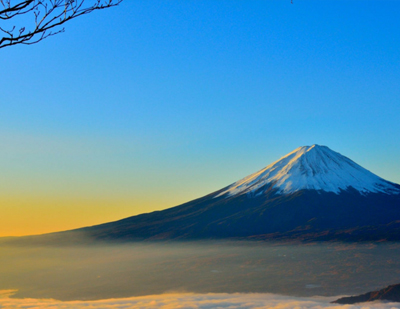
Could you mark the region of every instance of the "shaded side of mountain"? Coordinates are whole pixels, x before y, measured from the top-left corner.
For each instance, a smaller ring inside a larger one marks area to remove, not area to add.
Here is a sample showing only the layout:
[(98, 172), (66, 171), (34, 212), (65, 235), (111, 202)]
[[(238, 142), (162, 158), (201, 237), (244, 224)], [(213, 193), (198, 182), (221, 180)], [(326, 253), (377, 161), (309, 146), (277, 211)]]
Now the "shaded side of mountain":
[(263, 241), (346, 241), (350, 242), (371, 241), (400, 241), (400, 195), (391, 195), (380, 193), (371, 193), (364, 195), (355, 190), (350, 189), (339, 193), (304, 190), (289, 194), (280, 194), (271, 186), (266, 190), (230, 197), (216, 197), (223, 189), (206, 196), (169, 209), (135, 216), (113, 222), (75, 230), (25, 238), (15, 239), (11, 242), (33, 241), (38, 242), (61, 242), (69, 241), (78, 242), (83, 238), (86, 242), (97, 241), (151, 241), (180, 240), (245, 239)]
[(332, 302), (332, 303), (345, 304), (352, 304), (379, 300), (383, 301), (400, 302), (400, 283), (395, 285), (391, 285), (383, 289), (356, 296), (344, 297)]
[(390, 195), (378, 193), (371, 193), (363, 196), (357, 190), (348, 190), (337, 194), (330, 192), (320, 192), (313, 190), (304, 190), (285, 195), (278, 194), (271, 186), (264, 193), (254, 192), (252, 197), (247, 194), (226, 198), (222, 197), (214, 198), (215, 193), (179, 206), (161, 211), (127, 218), (119, 221), (87, 228), (80, 230), (97, 239), (147, 239), (151, 240), (174, 239), (191, 240), (189, 239), (255, 238), (268, 240), (291, 239), (310, 240), (314, 239), (325, 240), (348, 240), (352, 241), (375, 240), (400, 240), (400, 195)]
[(69, 231), (9, 240), (10, 243), (29, 241), (53, 243), (107, 241), (117, 242), (134, 241), (234, 239), (247, 239), (267, 241), (345, 241), (353, 242), (366, 241), (400, 241), (400, 185), (389, 182), (375, 175), (344, 156), (331, 150), (327, 146), (314, 145), (300, 147), (265, 168), (242, 179), (220, 190), (203, 197), (169, 209), (130, 217), (117, 221)]

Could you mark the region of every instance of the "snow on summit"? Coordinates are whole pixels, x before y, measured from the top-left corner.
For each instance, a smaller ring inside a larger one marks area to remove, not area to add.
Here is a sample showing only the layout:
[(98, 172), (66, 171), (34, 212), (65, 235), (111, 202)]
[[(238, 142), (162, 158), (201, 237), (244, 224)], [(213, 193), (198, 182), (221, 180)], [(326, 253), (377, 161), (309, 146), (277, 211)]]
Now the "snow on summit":
[(271, 184), (278, 190), (278, 193), (292, 193), (297, 191), (306, 189), (311, 190), (320, 190), (339, 194), (341, 190), (345, 190), (351, 187), (357, 190), (362, 194), (371, 192), (375, 193), (396, 194), (400, 194), (400, 189), (392, 183), (385, 180), (365, 169), (348, 158), (332, 150), (325, 146), (316, 145), (300, 147), (273, 163), (263, 169), (240, 180), (234, 183), (217, 196), (225, 195), (232, 196), (256, 191), (266, 185)]

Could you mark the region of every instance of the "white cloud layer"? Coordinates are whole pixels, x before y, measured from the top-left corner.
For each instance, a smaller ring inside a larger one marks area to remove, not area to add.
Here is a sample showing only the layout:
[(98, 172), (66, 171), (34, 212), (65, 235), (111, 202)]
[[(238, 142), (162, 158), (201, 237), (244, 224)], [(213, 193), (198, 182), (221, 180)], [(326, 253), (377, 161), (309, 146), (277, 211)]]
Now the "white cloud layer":
[(347, 309), (371, 309), (369, 308), (389, 309), (400, 308), (400, 304), (378, 302), (353, 305), (337, 305), (328, 303), (334, 298), (298, 298), (283, 296), (272, 294), (207, 294), (167, 294), (125, 298), (90, 301), (66, 301), (66, 302), (50, 299), (17, 299), (9, 298), (14, 291), (0, 291), (0, 308), (3, 309), (72, 309), (124, 309), (133, 308), (146, 309), (153, 308), (170, 309), (174, 308), (203, 309), (259, 309), (263, 308), (274, 309), (320, 309), (324, 308)]

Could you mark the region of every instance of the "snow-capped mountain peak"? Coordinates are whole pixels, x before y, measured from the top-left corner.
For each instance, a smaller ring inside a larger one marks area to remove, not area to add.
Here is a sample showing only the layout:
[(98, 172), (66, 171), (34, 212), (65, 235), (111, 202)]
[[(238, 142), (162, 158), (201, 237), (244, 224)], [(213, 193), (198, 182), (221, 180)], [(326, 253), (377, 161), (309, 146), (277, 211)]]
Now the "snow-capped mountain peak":
[(257, 193), (261, 194), (264, 186), (271, 185), (279, 191), (277, 192), (283, 194), (292, 193), (301, 190), (314, 190), (332, 192), (339, 194), (341, 190), (346, 190), (351, 187), (357, 190), (362, 194), (371, 193), (400, 194), (400, 190), (398, 186), (377, 176), (354, 162), (348, 158), (332, 150), (325, 146), (316, 145), (299, 147), (277, 161), (269, 165), (263, 169), (236, 182), (231, 185), (216, 197), (224, 195), (230, 196), (239, 195), (245, 193)]

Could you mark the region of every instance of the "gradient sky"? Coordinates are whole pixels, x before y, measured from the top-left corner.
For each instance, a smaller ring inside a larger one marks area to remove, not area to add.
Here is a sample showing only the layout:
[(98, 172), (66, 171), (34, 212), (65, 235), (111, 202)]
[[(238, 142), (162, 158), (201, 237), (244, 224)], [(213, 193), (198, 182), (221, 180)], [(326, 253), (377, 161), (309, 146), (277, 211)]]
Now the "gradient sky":
[(266, 166), (299, 146), (317, 144), (327, 145), (387, 180), (400, 183), (400, 17), (400, 1), (337, 1), (278, 0), (272, 1), (199, 0), (177, 1), (126, 1), (117, 7), (81, 17), (66, 25), (66, 33), (52, 37), (36, 45), (10, 47), (0, 50), (0, 117), (0, 236), (34, 234), (86, 226), (173, 206), (210, 193)]

